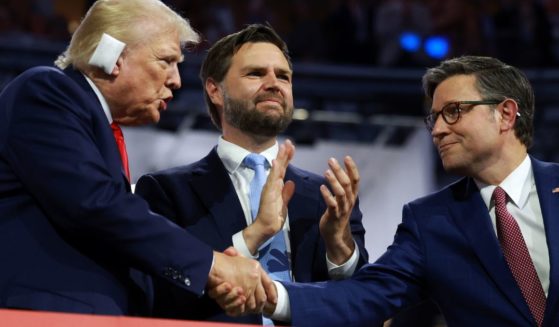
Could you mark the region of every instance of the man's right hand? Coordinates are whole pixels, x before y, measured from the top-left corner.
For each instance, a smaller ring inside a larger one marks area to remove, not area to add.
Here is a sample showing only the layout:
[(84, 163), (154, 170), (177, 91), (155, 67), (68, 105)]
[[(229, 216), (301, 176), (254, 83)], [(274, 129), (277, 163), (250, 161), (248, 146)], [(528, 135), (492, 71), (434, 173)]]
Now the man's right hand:
[(233, 248), (229, 248), (224, 253), (214, 252), (215, 259), (208, 282), (209, 296), (215, 300), (229, 315), (236, 316), (248, 313), (261, 313), (266, 303), (273, 304), (277, 303), (277, 296), (275, 290), (275, 286), (272, 281), (263, 270), (258, 262), (238, 255)]
[(223, 283), (213, 288), (209, 289), (208, 293), (210, 298), (214, 299), (219, 306), (225, 311), (227, 315), (235, 317), (247, 314), (257, 314), (261, 313), (270, 318), (275, 311), (277, 304), (277, 300), (278, 296), (275, 284), (270, 288), (266, 290), (267, 300), (262, 307), (257, 307), (253, 310), (248, 309), (248, 306), (245, 305), (245, 298), (241, 295), (243, 290), (239, 287), (233, 287), (228, 283)]
[(240, 302), (246, 303), (247, 310), (261, 310), (267, 299), (266, 293), (264, 290), (265, 287), (273, 287), (273, 283), (262, 271), (260, 265), (257, 261), (240, 256), (229, 256), (225, 254), (214, 251), (214, 262), (210, 272), (207, 287), (210, 289), (214, 288), (223, 283), (227, 283), (232, 287), (236, 288), (239, 294)]
[(291, 181), (284, 182), (285, 173), (290, 161), (294, 157), (295, 147), (288, 139), (284, 144), (281, 144), (276, 158), (273, 162), (272, 167), (262, 191), (258, 214), (253, 223), (243, 230), (243, 237), (250, 252), (255, 255), (262, 244), (281, 230), (286, 219), (287, 215), (287, 205), (293, 194), (295, 189), (295, 184)]

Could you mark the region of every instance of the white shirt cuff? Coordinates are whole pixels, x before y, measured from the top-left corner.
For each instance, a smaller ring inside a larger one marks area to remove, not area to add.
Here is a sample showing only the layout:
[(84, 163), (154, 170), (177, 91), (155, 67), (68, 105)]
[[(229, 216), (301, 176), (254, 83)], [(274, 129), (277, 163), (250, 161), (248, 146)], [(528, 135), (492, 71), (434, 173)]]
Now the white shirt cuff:
[(330, 279), (335, 280), (351, 277), (356, 269), (358, 263), (359, 255), (359, 249), (354, 239), (355, 248), (352, 255), (346, 262), (341, 265), (337, 265), (329, 260), (327, 253), (326, 256), (326, 262)]
[(273, 281), (276, 287), (278, 299), (278, 301), (274, 312), (270, 318), (274, 320), (282, 321), (287, 322), (291, 320), (290, 303), (289, 299), (288, 294), (283, 284), (277, 281)]
[(242, 255), (248, 258), (251, 258), (257, 260), (258, 258), (258, 251), (256, 255), (257, 256), (252, 255), (246, 243), (242, 234), (242, 230), (233, 235), (232, 239), (233, 247)]

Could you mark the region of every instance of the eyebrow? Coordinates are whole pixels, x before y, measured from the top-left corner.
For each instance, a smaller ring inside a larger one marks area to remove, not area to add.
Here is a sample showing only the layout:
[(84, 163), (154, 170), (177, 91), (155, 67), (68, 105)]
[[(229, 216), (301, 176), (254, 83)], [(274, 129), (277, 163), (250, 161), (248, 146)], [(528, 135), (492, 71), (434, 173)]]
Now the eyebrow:
[[(444, 102), (442, 106), (441, 105), (441, 109), (438, 112), (442, 111), (444, 108), (450, 104), (456, 103), (458, 102), (462, 102), (459, 100), (452, 100), (450, 101)], [(434, 108), (431, 108), (430, 111), (430, 113), (435, 113)]]
[[(249, 65), (242, 68), (242, 71), (259, 70), (267, 70), (267, 67), (265, 66)], [(281, 67), (274, 67), (274, 72), (277, 73), (292, 75), (292, 73), (293, 73), (291, 69), (285, 69)]]
[(291, 69), (278, 68), (274, 69), (275, 72), (279, 72), (279, 73), (292, 75), (292, 73), (293, 73)]
[(180, 63), (184, 61), (184, 54), (181, 52), (177, 52), (173, 50), (167, 49), (160, 49), (153, 52), (157, 59), (165, 59), (173, 61), (178, 61), (176, 62)]

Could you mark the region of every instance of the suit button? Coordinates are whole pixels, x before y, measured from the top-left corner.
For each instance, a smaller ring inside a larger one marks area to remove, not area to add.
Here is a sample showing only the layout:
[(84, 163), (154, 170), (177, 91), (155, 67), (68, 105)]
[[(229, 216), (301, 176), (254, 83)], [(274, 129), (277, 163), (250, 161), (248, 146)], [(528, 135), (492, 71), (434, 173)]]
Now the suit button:
[(187, 286), (190, 286), (191, 284), (191, 282), (189, 278), (185, 278), (184, 280), (184, 284)]

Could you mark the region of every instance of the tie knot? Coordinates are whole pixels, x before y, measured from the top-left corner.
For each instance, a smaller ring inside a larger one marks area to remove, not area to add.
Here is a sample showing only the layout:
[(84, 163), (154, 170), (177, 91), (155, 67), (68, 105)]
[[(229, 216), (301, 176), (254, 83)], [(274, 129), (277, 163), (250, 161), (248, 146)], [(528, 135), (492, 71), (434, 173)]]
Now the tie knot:
[(114, 122), (110, 125), (114, 135), (119, 137), (123, 137), (123, 133), (121, 127), (120, 129), (120, 125)]
[(496, 187), (493, 193), (493, 197), (496, 206), (504, 204), (506, 204), (506, 193), (500, 186)]
[(265, 157), (259, 154), (254, 153), (250, 153), (252, 154), (247, 155), (243, 161), (246, 166), (251, 169), (256, 170), (257, 166), (265, 166), (266, 161)]

